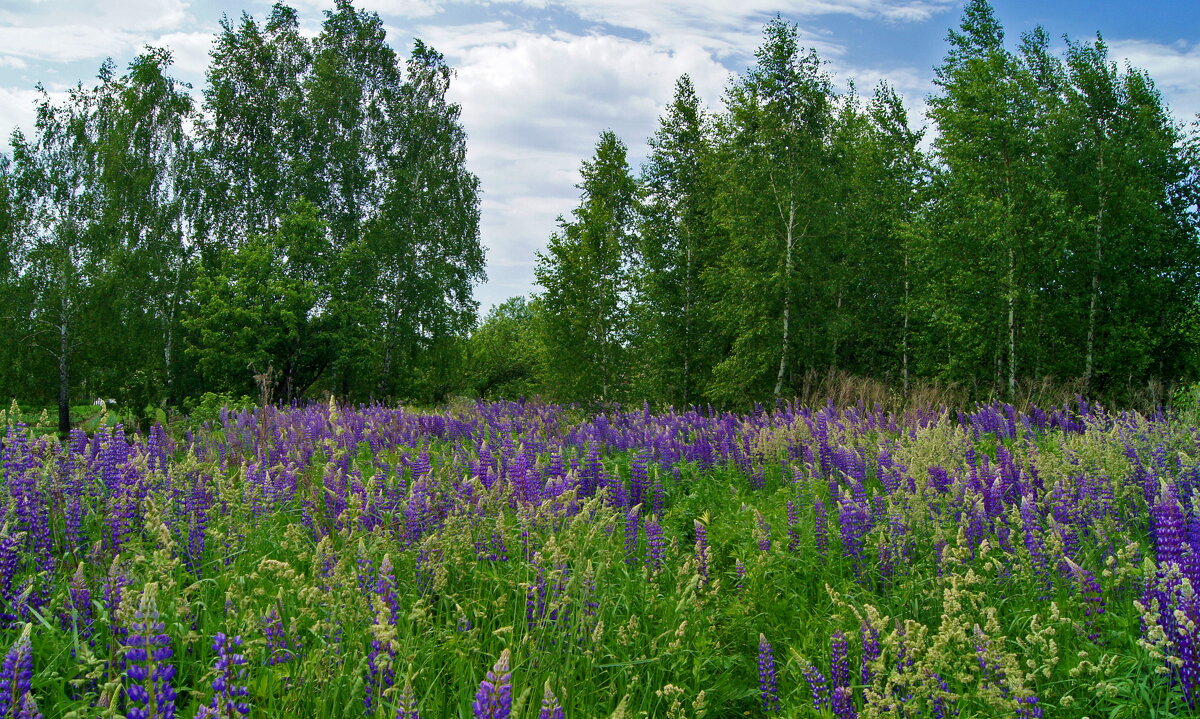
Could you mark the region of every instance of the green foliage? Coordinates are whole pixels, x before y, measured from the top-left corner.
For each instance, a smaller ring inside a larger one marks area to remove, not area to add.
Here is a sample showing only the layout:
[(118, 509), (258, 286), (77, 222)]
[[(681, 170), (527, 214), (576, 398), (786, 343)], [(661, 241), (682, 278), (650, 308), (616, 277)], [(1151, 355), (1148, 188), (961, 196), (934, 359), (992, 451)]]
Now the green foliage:
[[(988, 1), (971, 0), (949, 38), (928, 114), (937, 127), (928, 157), (897, 93), (882, 84), (865, 103), (853, 90), (837, 94), (816, 53), (798, 46), (796, 27), (779, 17), (767, 24), (755, 64), (730, 84), (722, 111), (706, 115), (685, 75), (650, 142), (651, 153), (641, 174), (637, 238), (614, 255), (587, 255), (581, 222), (565, 223), (539, 261), (552, 385), (561, 399), (642, 398), (683, 405), (705, 401), (727, 406), (804, 394), (823, 381), (846, 374), (882, 381), (905, 393), (934, 381), (974, 396), (1015, 398), (1037, 382), (1125, 402), (1141, 394), (1165, 398), (1156, 388), (1196, 376), (1196, 297), (1200, 256), (1196, 135), (1176, 126), (1144, 71), (1117, 68), (1103, 43), (1068, 42), (1065, 54), (1055, 55), (1046, 31), (1036, 27), (1011, 48)], [(631, 269), (632, 291), (626, 300), (600, 277), (622, 263)], [(624, 356), (623, 391), (612, 392), (602, 356)], [(593, 322), (592, 336), (612, 338), (601, 354), (581, 330)]]
[(206, 392), (200, 396), (190, 399), (185, 407), (190, 420), (197, 423), (212, 422), (216, 421), (223, 409), (236, 412), (253, 409), (256, 405), (256, 401), (250, 397), (245, 395), (238, 397), (225, 393)]
[(650, 140), (651, 152), (640, 179), (643, 195), (639, 234), (636, 298), (632, 310), (637, 329), (631, 344), (639, 380), (633, 387), (635, 395), (655, 397), (684, 406), (697, 401), (710, 378), (712, 367), (720, 355), (722, 335), (702, 279), (705, 272), (714, 266), (721, 249), (721, 233), (713, 212), (712, 189), (714, 178), (711, 126), (689, 77), (685, 75), (677, 82), (674, 100), (660, 120), (658, 131)]
[(211, 54), (200, 114), (186, 88), (169, 77), (170, 51), (148, 48), (120, 77), (111, 61), (101, 67), (94, 87), (77, 86), (60, 102), (43, 93), (34, 137), (13, 134), (13, 161), (0, 160), (0, 330), (21, 340), (3, 351), (0, 387), (49, 400), (57, 390), (64, 424), (71, 394), (112, 396), (131, 406), (161, 407), (208, 390), (253, 392), (254, 376), (270, 368), (276, 397), (295, 399), (316, 383), (345, 396), (440, 396), (463, 339), (476, 320), (472, 289), (483, 277), (477, 178), (465, 169), (466, 142), (457, 106), (446, 99), (452, 74), (441, 55), (419, 40), (407, 60), (388, 47), (382, 19), (343, 0), (327, 16), (316, 38), (304, 36), (296, 10), (277, 2), (263, 24), (244, 13), (239, 20), (222, 19)]
[(470, 337), (468, 347), (470, 356), (468, 368), (471, 387), (480, 397), (487, 399), (514, 399), (533, 396), (543, 391), (543, 365), (549, 361), (540, 345), (542, 336), (537, 327), (539, 309), (537, 301), (529, 301), (522, 297), (514, 297), (493, 308)]
[(182, 322), (189, 332), (188, 347), (208, 385), (225, 392), (255, 394), (259, 388), (257, 377), (265, 377), (277, 398), (286, 402), (297, 398), (317, 379), (331, 360), (333, 320), (326, 311), (341, 262), (332, 252), (326, 225), (318, 218), (316, 208), (303, 199), (293, 204), (290, 214), (282, 219), (278, 230), (268, 236), (252, 237), (236, 250), (226, 250), (214, 267), (200, 271), (193, 286), (191, 312)]
[(604, 131), (598, 141), (594, 158), (582, 164), (581, 201), (571, 220), (560, 219), (560, 231), (550, 238), (545, 254), (539, 252), (535, 272), (539, 283), (546, 289), (540, 300), (544, 314), (540, 326), (547, 355), (555, 359), (546, 366), (548, 389), (551, 396), (564, 401), (598, 399), (605, 402), (624, 397), (629, 382), (626, 351), (632, 330), (630, 306), (633, 287), (634, 228), (637, 208), (637, 188), (627, 162), (627, 148), (612, 131)]

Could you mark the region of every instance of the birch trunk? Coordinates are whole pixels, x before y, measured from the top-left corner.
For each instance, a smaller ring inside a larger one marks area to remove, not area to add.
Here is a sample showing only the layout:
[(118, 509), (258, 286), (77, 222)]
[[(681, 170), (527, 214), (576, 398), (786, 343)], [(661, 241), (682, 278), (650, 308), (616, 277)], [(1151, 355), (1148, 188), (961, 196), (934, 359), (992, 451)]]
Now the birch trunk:
[(58, 431), (61, 436), (65, 437), (70, 434), (69, 395), (69, 328), (68, 324), (69, 310), (69, 303), (65, 296), (61, 299), (59, 323), (59, 351), (58, 355), (59, 365), (58, 418)]
[(780, 361), (774, 391), (774, 395), (777, 399), (781, 397), (783, 383), (787, 368), (787, 363), (790, 327), (791, 293), (791, 279), (793, 268), (793, 257), (795, 214), (795, 200), (790, 198), (786, 231), (785, 268), (784, 285), (784, 307), (782, 321), (782, 338), (780, 352)]

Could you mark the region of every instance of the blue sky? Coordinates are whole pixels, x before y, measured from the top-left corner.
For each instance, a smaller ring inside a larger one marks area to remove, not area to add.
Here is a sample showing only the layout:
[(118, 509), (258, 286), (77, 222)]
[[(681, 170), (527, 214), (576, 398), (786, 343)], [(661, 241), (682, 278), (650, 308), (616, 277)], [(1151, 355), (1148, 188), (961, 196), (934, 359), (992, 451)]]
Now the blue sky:
[[(599, 132), (611, 127), (629, 144), (635, 167), (680, 74), (690, 73), (707, 104), (715, 108), (731, 76), (749, 66), (764, 23), (776, 13), (799, 25), (802, 43), (817, 49), (840, 86), (852, 79), (865, 93), (884, 77), (904, 95), (915, 122), (920, 124), (935, 65), (943, 58), (947, 30), (958, 23), (962, 0), (524, 0), (481, 2), (450, 0), (357, 0), (356, 6), (380, 13), (393, 46), (403, 53), (418, 36), (444, 53), (458, 73), (450, 92), (462, 106), (469, 147), (468, 163), (483, 184), (482, 240), (488, 249), (488, 281), (475, 292), (484, 310), (510, 296), (532, 292), (534, 255), (555, 228), (555, 218), (576, 205), (579, 162), (590, 155)], [(0, 0), (0, 151), (14, 126), (30, 129), (36, 82), (56, 94), (80, 80), (90, 82), (103, 58), (110, 56), (122, 67), (145, 44), (167, 45), (176, 52), (176, 76), (202, 88), (208, 50), (222, 14), (267, 16), (271, 2), (257, 0)], [(1039, 23), (1055, 38), (1086, 39), (1101, 31), (1116, 59), (1149, 70), (1179, 121), (1193, 121), (1200, 112), (1200, 0), (993, 0), (1011, 41)], [(292, 0), (307, 32), (316, 33), (330, 0)]]

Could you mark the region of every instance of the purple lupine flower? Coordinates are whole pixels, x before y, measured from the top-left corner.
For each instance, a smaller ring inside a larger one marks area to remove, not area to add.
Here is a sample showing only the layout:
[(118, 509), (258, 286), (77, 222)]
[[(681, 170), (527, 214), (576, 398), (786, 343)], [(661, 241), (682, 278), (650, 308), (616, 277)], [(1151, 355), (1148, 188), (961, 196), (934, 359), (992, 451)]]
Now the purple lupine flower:
[[(838, 503), (839, 511), (839, 525), (843, 548), (843, 556), (850, 559), (856, 576), (860, 576), (863, 569), (863, 539), (869, 528), (869, 514), (865, 504), (857, 499), (847, 490), (843, 490), (843, 494)], [(856, 490), (862, 485), (856, 485)]]
[(6, 531), (0, 537), (0, 606), (5, 607), (0, 614), (0, 626), (7, 626), (15, 622), (18, 618), (16, 612), (12, 610), (16, 605), (16, 600), (18, 592), (14, 582), (19, 568), (22, 551), (22, 540), (19, 534), (14, 536)]
[[(82, 496), (84, 492), (82, 481), (82, 474), (76, 470), (76, 458), (78, 453), (73, 451), (70, 442), (62, 461), (62, 470), (64, 477), (64, 493), (66, 497), (65, 522), (65, 537), (68, 550), (73, 553), (84, 549), (84, 539), (82, 529), (82, 524), (84, 513)], [(72, 434), (78, 432), (82, 434), (81, 430), (72, 430)]]
[(376, 581), (374, 587), (374, 593), (382, 599), (390, 612), (390, 620), (393, 625), (397, 624), (402, 609), (400, 598), (396, 590), (397, 586), (392, 561), (389, 554), (385, 554), (378, 569)]
[(547, 606), (547, 585), (545, 567), (539, 564), (537, 568), (537, 580), (529, 586), (527, 591), (526, 612), (527, 625), (531, 628), (541, 622), (544, 618)]
[(32, 650), (30, 638), (31, 626), (26, 624), (20, 636), (8, 650), (0, 668), (0, 717), (11, 716), (18, 708), (22, 699), (31, 689), (33, 671), (32, 658)]
[(866, 686), (870, 685), (873, 679), (873, 674), (869, 665), (880, 657), (881, 650), (878, 630), (863, 621), (860, 630), (862, 647), (860, 676), (862, 685)]
[(510, 668), (510, 650), (506, 647), (494, 665), (481, 682), (472, 706), (474, 719), (506, 719), (510, 716), (512, 700), (512, 692)]
[(764, 634), (760, 633), (758, 649), (758, 660), (759, 686), (762, 708), (765, 713), (776, 713), (781, 711), (781, 702), (778, 694), (777, 675), (772, 646), (767, 641)]
[(580, 485), (580, 494), (586, 497), (594, 494), (603, 480), (603, 467), (600, 457), (598, 447), (593, 443), (589, 443), (587, 450), (587, 456), (579, 475)]
[(805, 679), (810, 689), (813, 706), (816, 711), (821, 711), (829, 706), (830, 700), (827, 681), (824, 676), (813, 664), (806, 662), (802, 672)]
[(736, 589), (739, 594), (744, 591), (744, 581), (747, 571), (745, 566), (741, 559), (739, 558), (735, 560), (735, 571), (737, 578)]
[(648, 558), (647, 565), (652, 573), (657, 573), (663, 568), (666, 543), (661, 525), (656, 520), (649, 518), (644, 522), (644, 529), (648, 551)]
[(639, 520), (639, 506), (634, 506), (627, 511), (624, 525), (625, 545), (625, 562), (630, 565), (636, 565), (638, 561), (637, 552)]
[[(1200, 587), (1200, 512), (1192, 511), (1187, 528), (1187, 537), (1189, 548), (1185, 555), (1183, 570), (1183, 575), (1188, 578), (1194, 588)], [(1193, 471), (1200, 472), (1200, 465)], [(1192, 489), (1193, 493), (1199, 491), (1200, 489)]]
[(223, 633), (216, 633), (212, 647), (216, 654), (215, 669), (217, 674), (212, 683), (213, 695), (208, 705), (214, 716), (231, 719), (239, 714), (243, 716), (249, 714), (250, 708), (244, 699), (250, 695), (248, 687), (233, 682), (244, 681), (246, 672), (246, 658), (243, 654), (233, 652), (243, 644), (240, 636), (229, 637)]
[(411, 679), (406, 679), (404, 686), (398, 698), (397, 711), (394, 719), (420, 719), (417, 703), (411, 682)]
[(1184, 557), (1184, 519), (1182, 509), (1171, 484), (1163, 482), (1157, 499), (1151, 508), (1151, 513), (1157, 560), (1160, 567), (1165, 569), (1173, 564), (1182, 569)]
[[(934, 673), (931, 676), (937, 683), (941, 693), (935, 695), (932, 701), (932, 712), (935, 719), (946, 719), (947, 715), (947, 700), (950, 698), (944, 695), (949, 694), (949, 686), (940, 674)], [(957, 717), (958, 712), (956, 709), (954, 713)]]
[(846, 686), (838, 686), (834, 688), (831, 699), (831, 708), (834, 716), (838, 719), (856, 719), (857, 715), (852, 700), (852, 692), (850, 688)]
[(19, 710), (16, 714), (15, 719), (43, 719), (43, 716), (39, 709), (35, 700), (30, 692), (26, 692), (22, 698), (20, 703)]
[(194, 481), (185, 501), (185, 510), (188, 514), (188, 537), (187, 550), (184, 557), (185, 563), (189, 570), (198, 573), (200, 568), (206, 544), (207, 534), (208, 514), (211, 501), (207, 491), (208, 477), (200, 476)]
[(771, 541), (770, 526), (765, 519), (762, 514), (756, 511), (756, 531), (759, 550), (763, 552), (769, 552), (771, 547)]
[(787, 517), (788, 551), (793, 554), (798, 552), (800, 543), (798, 527), (798, 513), (795, 505), (791, 500), (787, 500)]
[(974, 630), (977, 659), (981, 672), (983, 686), (987, 688), (989, 684), (998, 688), (1002, 696), (1008, 697), (1010, 692), (1006, 679), (1006, 675), (1003, 668), (995, 658), (990, 650), (991, 646), (990, 640), (979, 626), (975, 625)]
[(1078, 532), (1073, 527), (1078, 510), (1075, 492), (1069, 491), (1061, 480), (1056, 482), (1050, 493), (1050, 509), (1058, 532), (1062, 540), (1065, 554), (1069, 557), (1078, 556), (1079, 546)]
[(839, 687), (848, 687), (850, 683), (850, 674), (848, 658), (848, 642), (842, 630), (836, 630), (831, 637), (831, 677), (832, 685), (835, 689)]
[(69, 595), (71, 612), (69, 616), (64, 617), (70, 624), (64, 624), (65, 627), (73, 624), (81, 639), (90, 640), (92, 636), (94, 620), (94, 609), (91, 598), (91, 593), (83, 573), (83, 564), (81, 561), (69, 585)]
[(647, 469), (650, 459), (649, 449), (643, 447), (632, 460), (630, 467), (630, 488), (628, 500), (628, 505), (635, 506), (644, 503), (650, 490), (649, 474)]
[(1051, 588), (1049, 566), (1044, 543), (1041, 537), (1037, 510), (1031, 497), (1027, 495), (1023, 497), (1020, 510), (1025, 546), (1030, 556), (1034, 576), (1039, 579), (1045, 592), (1041, 599), (1046, 600)]
[(1043, 716), (1043, 711), (1036, 696), (1031, 695), (1027, 697), (1022, 697), (1017, 700), (1020, 705), (1024, 705), (1018, 708), (1016, 716), (1020, 719), (1041, 719)]
[(545, 685), (544, 694), (538, 719), (565, 719), (564, 711), (553, 691), (552, 692), (548, 679)]
[(165, 624), (160, 621), (153, 595), (148, 588), (134, 616), (135, 621), (130, 634), (125, 641), (126, 683), (125, 692), (128, 703), (126, 714), (127, 719), (172, 719), (176, 713), (174, 701), (176, 694), (170, 682), (175, 674), (175, 667), (166, 662), (173, 656), (169, 638), (165, 633)]
[(1100, 638), (1100, 634), (1094, 630), (1096, 618), (1105, 613), (1105, 604), (1103, 594), (1099, 583), (1094, 574), (1066, 557), (1065, 561), (1079, 585), (1080, 597), (1084, 603), (1085, 625), (1089, 631), (1089, 641), (1097, 642)]
[(491, 535), (490, 551), (487, 557), (489, 561), (498, 562), (507, 562), (509, 558), (508, 548), (503, 535), (499, 530), (494, 530)]
[(436, 561), (432, 551), (426, 548), (423, 548), (418, 551), (415, 564), (414, 573), (414, 582), (420, 594), (424, 595), (432, 591), (434, 576), (434, 572), (433, 567)]
[(295, 650), (299, 650), (300, 646), (298, 641), (294, 644), (286, 634), (282, 619), (276, 607), (272, 606), (267, 615), (263, 617), (264, 633), (267, 644), (267, 655), (265, 663), (270, 666), (289, 662), (295, 658)]

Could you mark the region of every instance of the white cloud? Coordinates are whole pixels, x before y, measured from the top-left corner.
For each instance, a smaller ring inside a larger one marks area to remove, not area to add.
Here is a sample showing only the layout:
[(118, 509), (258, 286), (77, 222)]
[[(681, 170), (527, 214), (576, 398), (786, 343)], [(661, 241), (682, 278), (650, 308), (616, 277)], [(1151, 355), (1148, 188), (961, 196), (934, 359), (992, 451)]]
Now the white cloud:
[(26, 69), (28, 66), (26, 62), (18, 57), (10, 56), (0, 55), (0, 68)]
[[(777, 13), (785, 17), (796, 17), (840, 14), (864, 18), (877, 18), (893, 21), (925, 21), (935, 14), (957, 6), (959, 0), (743, 0), (739, 2), (724, 0), (562, 0), (548, 2), (544, 0), (515, 0), (514, 4), (536, 7), (555, 6), (571, 11), (586, 20), (639, 30), (649, 34), (653, 42), (675, 45), (672, 40), (688, 39), (721, 56), (746, 51), (749, 37), (751, 50), (759, 37), (758, 31), (763, 21)], [(805, 40), (816, 41), (821, 39), (804, 36)]]
[[(19, 127), (23, 131), (27, 139), (32, 139), (36, 113), (34, 104), (40, 100), (41, 94), (33, 89), (18, 89), (0, 86), (0, 152), (7, 154), (11, 151), (10, 140), (10, 133)], [(53, 101), (60, 101), (66, 97), (65, 90), (48, 90)]]
[(0, 7), (0, 25), (30, 28), (69, 25), (85, 25), (101, 30), (116, 30), (133, 32), (162, 31), (177, 28), (188, 19), (186, 0), (122, 0), (118, 2), (96, 2), (92, 0), (56, 0), (42, 3), (16, 2)]
[(101, 2), (78, 0), (61, 0), (42, 3), (15, 2), (0, 9), (0, 46), (6, 55), (27, 61), (62, 63), (130, 54), (162, 33), (178, 28), (188, 21), (187, 4), (184, 0), (123, 0), (119, 2)]
[[(435, 0), (357, 0), (354, 4), (355, 8), (378, 13), (382, 16), (393, 18), (422, 18), (431, 16), (441, 11), (443, 4)], [(309, 11), (320, 17), (325, 10), (330, 9), (333, 4), (330, 0), (295, 0), (290, 4), (302, 11)]]
[(1145, 70), (1155, 82), (1177, 119), (1187, 122), (1195, 120), (1200, 112), (1200, 85), (1196, 82), (1200, 74), (1200, 43), (1182, 41), (1172, 44), (1163, 44), (1142, 40), (1116, 40), (1109, 42), (1110, 56), (1121, 62), (1127, 62), (1134, 67)]
[(210, 59), (209, 55), (215, 34), (208, 32), (177, 32), (162, 35), (149, 44), (156, 46), (169, 48), (172, 52), (173, 60), (173, 75), (180, 80), (192, 83), (195, 89), (199, 90), (203, 84)]
[(569, 214), (576, 203), (579, 163), (592, 155), (599, 132), (611, 128), (630, 146), (631, 164), (646, 152), (645, 142), (673, 94), (674, 83), (681, 74), (689, 72), (702, 96), (716, 100), (728, 81), (729, 73), (712, 54), (695, 45), (671, 48), (609, 35), (541, 34), (510, 29), (498, 22), (468, 26), (420, 28), (419, 35), (448, 57), (458, 74), (451, 87), (451, 98), (462, 106), (462, 120), (468, 134), (468, 166), (480, 177), (484, 193), (481, 233), (489, 249), (489, 281), (477, 294), (483, 308), (533, 289), (533, 256), (556, 228), (556, 216)]
[[(489, 250), (489, 282), (476, 293), (483, 307), (533, 290), (533, 256), (556, 228), (555, 217), (568, 214), (577, 202), (578, 165), (592, 154), (599, 131), (612, 128), (629, 146), (634, 172), (680, 75), (688, 72), (704, 101), (717, 106), (730, 79), (729, 69), (751, 62), (764, 22), (777, 12), (788, 18), (833, 14), (897, 21), (920, 21), (958, 4), (956, 0), (755, 0), (737, 3), (720, 0), (519, 0), (495, 5), (533, 11), (555, 6), (582, 19), (584, 31), (537, 33), (503, 21), (453, 26), (429, 24), (416, 33), (446, 55), (458, 74), (450, 92), (463, 109), (463, 122), (469, 136), (469, 167), (480, 176), (485, 195), (481, 232)], [(833, 73), (856, 79), (867, 93), (884, 76), (906, 97), (914, 121), (920, 123), (929, 76), (911, 69), (861, 70), (832, 63)], [(833, 38), (801, 27), (798, 40), (827, 59), (842, 59), (845, 48)], [(603, 25), (631, 30), (636, 39), (603, 33)]]
[(136, 33), (84, 25), (63, 25), (55, 27), (0, 27), (0, 45), (8, 54), (33, 62), (47, 62), (62, 63), (127, 54), (149, 37)]

